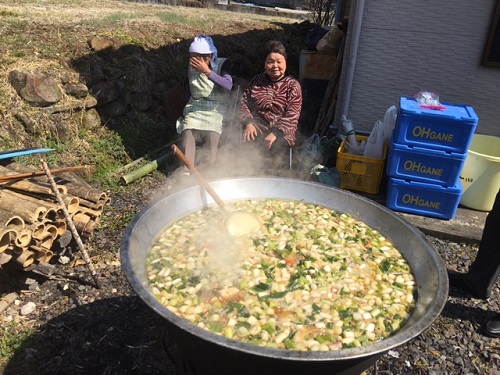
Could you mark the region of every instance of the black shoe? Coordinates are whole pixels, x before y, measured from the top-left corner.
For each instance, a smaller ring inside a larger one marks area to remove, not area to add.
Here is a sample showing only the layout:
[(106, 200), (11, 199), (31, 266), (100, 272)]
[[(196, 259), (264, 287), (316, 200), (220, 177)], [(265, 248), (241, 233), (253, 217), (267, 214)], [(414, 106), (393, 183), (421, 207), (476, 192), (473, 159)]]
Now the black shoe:
[(486, 335), (490, 337), (496, 338), (500, 338), (500, 314), (496, 314), (498, 315), (493, 319), (486, 322), (483, 327), (483, 330)]
[(475, 298), (486, 300), (490, 297), (490, 293), (483, 291), (478, 290), (467, 277), (468, 273), (460, 273), (452, 270), (448, 270), (448, 277), (450, 286), (456, 288), (460, 289), (469, 293)]

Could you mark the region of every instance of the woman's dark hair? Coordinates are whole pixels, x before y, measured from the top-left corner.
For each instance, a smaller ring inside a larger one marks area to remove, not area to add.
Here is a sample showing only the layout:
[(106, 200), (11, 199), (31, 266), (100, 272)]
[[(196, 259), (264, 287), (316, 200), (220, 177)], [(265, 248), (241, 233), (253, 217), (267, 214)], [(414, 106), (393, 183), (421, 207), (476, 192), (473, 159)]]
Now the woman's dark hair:
[(274, 40), (272, 40), (267, 43), (266, 48), (266, 56), (267, 56), (271, 53), (278, 53), (285, 57), (285, 60), (287, 57), (286, 50), (284, 46), (281, 42)]

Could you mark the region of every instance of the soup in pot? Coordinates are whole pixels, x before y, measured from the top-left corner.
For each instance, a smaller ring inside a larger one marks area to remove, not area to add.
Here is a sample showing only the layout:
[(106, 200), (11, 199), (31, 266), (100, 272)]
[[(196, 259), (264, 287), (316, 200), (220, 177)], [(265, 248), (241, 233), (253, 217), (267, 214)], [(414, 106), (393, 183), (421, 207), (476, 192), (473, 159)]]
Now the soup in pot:
[(361, 346), (377, 342), (394, 333), (405, 323), (414, 307), (416, 298), (416, 283), (410, 268), (403, 256), (384, 236), (350, 215), (339, 213), (327, 208), (303, 202), (272, 199), (262, 200), (244, 200), (226, 204), (229, 211), (243, 210), (254, 213), (262, 222), (261, 228), (247, 235), (239, 237), (228, 236), (223, 225), (225, 215), (217, 205), (191, 214), (167, 228), (154, 243), (147, 260), (147, 270), (150, 288), (154, 296), (172, 312), (198, 326), (226, 337), (265, 347), (307, 351), (327, 351)]

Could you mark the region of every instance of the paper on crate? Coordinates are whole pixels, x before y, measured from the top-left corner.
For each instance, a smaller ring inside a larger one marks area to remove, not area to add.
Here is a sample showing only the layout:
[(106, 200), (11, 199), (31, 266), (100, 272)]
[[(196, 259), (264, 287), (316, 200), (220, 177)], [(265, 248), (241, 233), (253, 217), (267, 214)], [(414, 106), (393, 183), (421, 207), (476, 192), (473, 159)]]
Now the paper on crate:
[(384, 127), (382, 122), (378, 120), (375, 124), (366, 142), (364, 152), (364, 156), (366, 157), (380, 159), (383, 157), (384, 143)]

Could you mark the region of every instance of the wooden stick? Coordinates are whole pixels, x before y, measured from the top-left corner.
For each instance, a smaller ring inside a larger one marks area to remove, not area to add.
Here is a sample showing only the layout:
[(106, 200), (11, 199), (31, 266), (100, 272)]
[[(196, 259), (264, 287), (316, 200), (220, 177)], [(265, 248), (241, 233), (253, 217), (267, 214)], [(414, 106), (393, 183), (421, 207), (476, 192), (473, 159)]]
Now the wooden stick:
[(186, 166), (188, 168), (193, 172), (202, 185), (215, 201), (224, 212), (227, 213), (227, 210), (223, 201), (222, 200), (213, 189), (208, 182), (199, 172), (193, 164), (193, 163), (188, 160), (179, 148), (175, 145), (173, 145), (172, 150), (181, 160)]
[[(45, 175), (45, 171), (38, 171), (34, 172), (21, 174), (17, 174), (4, 176), (0, 176), (0, 183), (5, 183), (11, 181)], [(51, 171), (49, 171), (53, 174), (63, 173), (66, 172), (75, 171), (80, 169), (87, 168), (87, 166), (72, 166), (74, 167), (70, 167), (55, 169)]]
[(91, 260), (84, 246), (79, 234), (76, 229), (69, 214), (65, 204), (57, 188), (57, 186), (49, 169), (46, 160), (46, 158), (42, 156), (41, 160), (43, 168), (47, 176), (60, 205), (62, 208), (68, 225), (75, 240), (76, 241), (88, 268), (93, 278), (98, 289), (102, 287), (101, 283), (91, 261)]
[[(322, 135), (326, 134), (334, 116), (335, 107), (333, 102), (336, 102), (337, 95), (341, 72), (346, 39), (346, 35), (344, 34), (338, 51), (334, 68), (331, 74), (327, 88), (316, 120), (314, 132)], [(333, 106), (333, 115), (328, 111)]]

